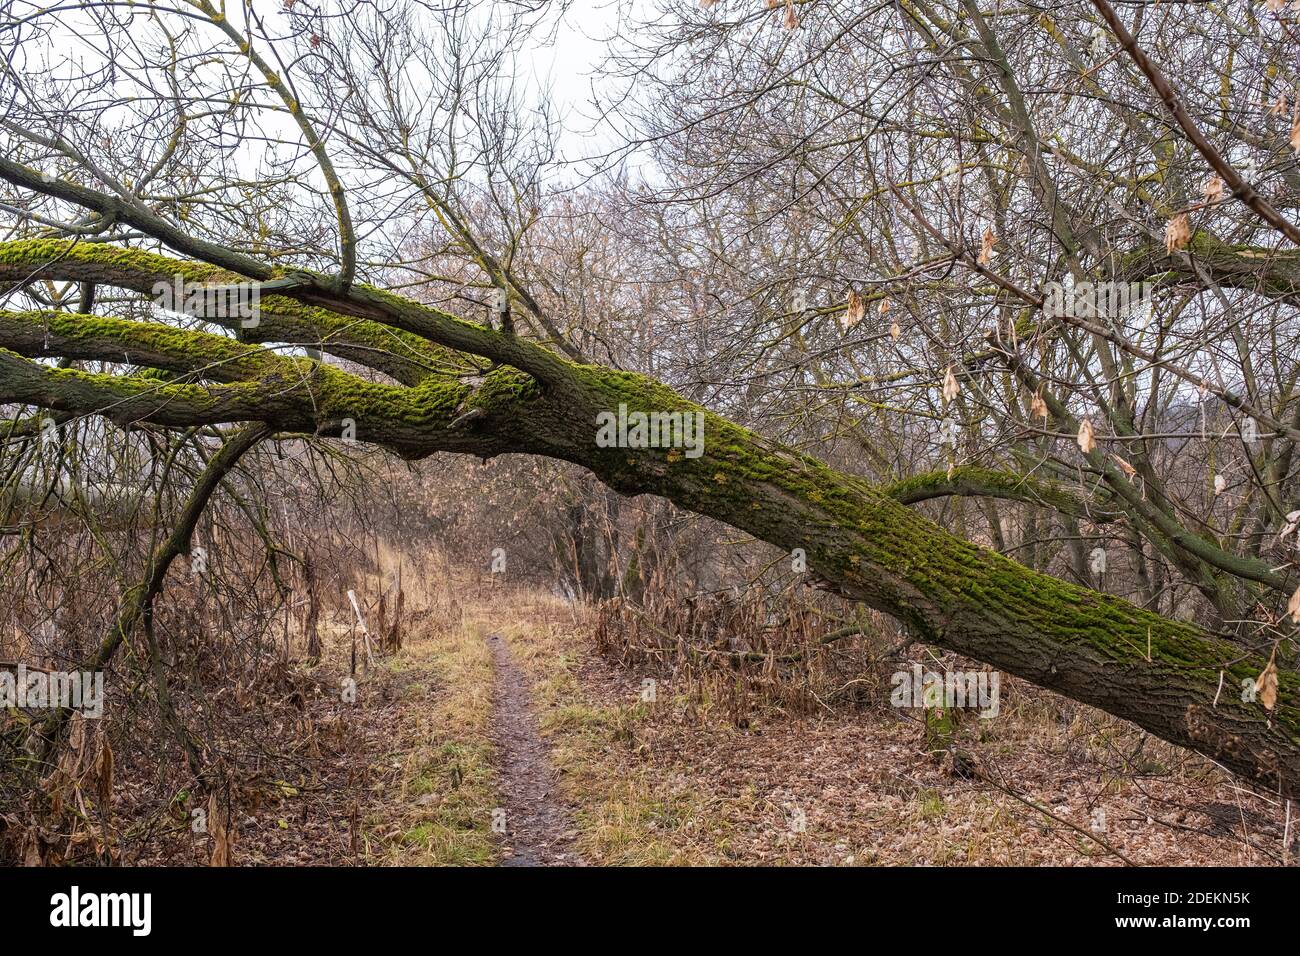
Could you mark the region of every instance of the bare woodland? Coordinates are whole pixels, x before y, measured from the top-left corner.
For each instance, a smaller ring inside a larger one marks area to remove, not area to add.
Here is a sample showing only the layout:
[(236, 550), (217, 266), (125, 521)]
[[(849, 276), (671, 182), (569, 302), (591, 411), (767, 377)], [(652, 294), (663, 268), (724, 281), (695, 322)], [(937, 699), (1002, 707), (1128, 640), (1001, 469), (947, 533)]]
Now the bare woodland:
[[(920, 647), (995, 670), (1123, 720), (1273, 801), (1280, 820), (1300, 786), (1300, 312), (1300, 3), (1258, 2), (682, 0), (589, 7), (533, 0), (107, 3), (0, 2), (0, 591), (9, 610), (0, 638), (4, 662), (107, 673), (106, 717), (95, 723), (64, 709), (9, 712), (0, 739), (0, 842), (5, 860), (44, 863), (150, 855), (202, 809), (215, 863), (228, 862), (245, 809), (319, 755), (309, 686), (378, 667), (416, 633), (440, 633), (470, 598), (430, 581), (523, 582), (593, 616), (599, 651), (622, 667), (671, 667), (725, 701), (743, 678), (789, 712), (853, 711), (863, 676)], [(703, 451), (598, 445), (595, 421), (616, 409), (703, 415)], [(605, 48), (577, 104), (560, 104), (536, 78), (536, 55), (583, 29)], [(256, 295), (256, 318), (159, 302), (159, 290), (198, 287)], [(1060, 292), (1137, 289), (1131, 308), (1060, 308)], [(953, 772), (979, 775), (978, 759), (946, 746)]]

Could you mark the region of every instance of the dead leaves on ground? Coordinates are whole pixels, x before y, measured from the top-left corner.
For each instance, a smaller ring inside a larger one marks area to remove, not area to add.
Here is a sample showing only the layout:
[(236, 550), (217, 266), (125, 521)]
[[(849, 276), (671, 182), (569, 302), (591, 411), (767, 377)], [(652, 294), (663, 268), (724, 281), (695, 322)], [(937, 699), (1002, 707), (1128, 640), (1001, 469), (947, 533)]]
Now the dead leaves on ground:
[(214, 791), (209, 798), (207, 813), (207, 827), (213, 843), (210, 865), (214, 867), (225, 867), (231, 865), (231, 850), (234, 839), (234, 834), (230, 824), (228, 802), (224, 806)]

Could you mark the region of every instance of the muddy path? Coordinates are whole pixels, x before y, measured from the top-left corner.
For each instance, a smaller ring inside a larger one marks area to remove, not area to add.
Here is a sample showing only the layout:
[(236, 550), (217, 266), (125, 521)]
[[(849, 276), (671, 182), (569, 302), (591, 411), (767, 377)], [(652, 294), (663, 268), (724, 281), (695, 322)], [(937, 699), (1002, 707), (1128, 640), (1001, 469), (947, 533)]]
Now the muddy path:
[(562, 866), (583, 865), (572, 846), (577, 834), (571, 812), (560, 791), (532, 706), (530, 679), (512, 657), (507, 640), (495, 632), (486, 637), (495, 665), (493, 736), (497, 747), (498, 787), (504, 812), (504, 833), (500, 833), (501, 822), (494, 819), (494, 828), (500, 835), (503, 866)]

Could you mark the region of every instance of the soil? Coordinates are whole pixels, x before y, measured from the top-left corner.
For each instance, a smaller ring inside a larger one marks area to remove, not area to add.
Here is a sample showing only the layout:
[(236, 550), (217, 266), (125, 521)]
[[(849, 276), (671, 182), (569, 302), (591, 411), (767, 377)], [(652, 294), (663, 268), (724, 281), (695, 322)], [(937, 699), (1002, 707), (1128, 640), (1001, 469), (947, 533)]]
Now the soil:
[[(493, 655), (496, 672), (494, 692), (494, 736), (498, 750), (498, 786), (505, 814), (501, 866), (563, 866), (582, 865), (572, 846), (578, 834), (573, 824), (571, 808), (563, 800), (533, 711), (530, 681), (512, 657), (507, 641), (499, 634), (490, 634), (487, 640)], [(502, 825), (494, 820), (494, 829)]]

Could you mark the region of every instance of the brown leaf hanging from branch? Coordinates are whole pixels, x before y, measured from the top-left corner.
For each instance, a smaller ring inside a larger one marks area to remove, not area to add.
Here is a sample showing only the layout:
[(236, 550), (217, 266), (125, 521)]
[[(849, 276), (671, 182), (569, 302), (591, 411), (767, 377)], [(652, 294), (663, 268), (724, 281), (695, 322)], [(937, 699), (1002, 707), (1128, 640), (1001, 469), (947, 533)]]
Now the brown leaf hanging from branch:
[(859, 323), (865, 317), (865, 303), (859, 294), (854, 290), (850, 290), (847, 301), (843, 322), (845, 329), (851, 328)]
[(1277, 647), (1275, 645), (1265, 668), (1256, 679), (1255, 684), (1258, 699), (1267, 711), (1272, 712), (1276, 705), (1278, 689), (1278, 672), (1275, 661)]
[(945, 402), (950, 402), (956, 398), (959, 393), (960, 389), (958, 381), (954, 373), (953, 367), (950, 366), (946, 371), (942, 388), (942, 394)]
[(1090, 420), (1086, 419), (1081, 422), (1076, 441), (1079, 448), (1085, 455), (1091, 453), (1096, 447), (1094, 427)]
[(1112, 454), (1111, 457), (1124, 474), (1131, 480), (1136, 476), (1137, 472), (1133, 465), (1117, 454)]
[(1222, 202), (1226, 194), (1224, 181), (1217, 174), (1210, 176), (1202, 186), (1202, 194), (1208, 203), (1212, 205)]
[(1043, 397), (1041, 388), (1033, 397), (1031, 401), (1030, 408), (1031, 417), (1040, 417), (1046, 421), (1050, 416), (1050, 411)]
[(1166, 251), (1170, 253), (1181, 250), (1187, 246), (1191, 238), (1191, 231), (1189, 218), (1186, 213), (1182, 213), (1170, 220), (1166, 227), (1165, 236)]

